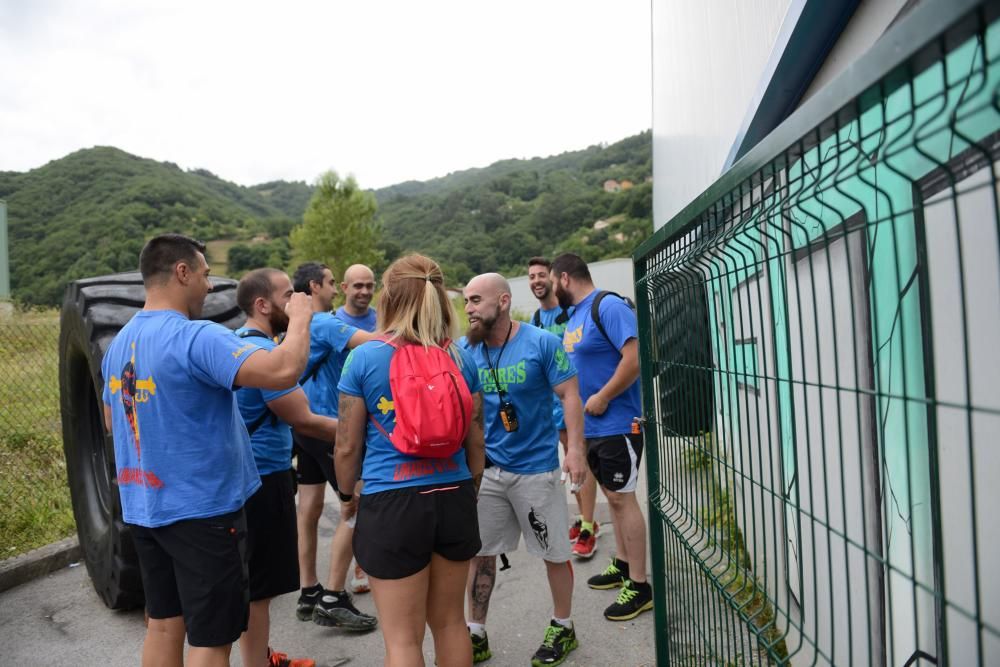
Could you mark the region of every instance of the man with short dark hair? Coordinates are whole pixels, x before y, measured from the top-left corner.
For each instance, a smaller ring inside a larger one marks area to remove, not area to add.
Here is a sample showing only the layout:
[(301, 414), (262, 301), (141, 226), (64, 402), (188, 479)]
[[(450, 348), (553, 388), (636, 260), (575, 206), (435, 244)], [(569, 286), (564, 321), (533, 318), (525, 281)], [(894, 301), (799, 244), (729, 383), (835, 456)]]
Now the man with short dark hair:
[[(294, 436), (297, 457), (299, 553), (300, 596), (297, 603), (296, 616), (299, 620), (311, 620), (319, 625), (340, 627), (350, 630), (366, 631), (377, 627), (377, 618), (357, 610), (345, 586), (352, 557), (353, 525), (342, 517), (335, 531), (331, 546), (330, 564), (325, 588), (319, 582), (316, 565), (318, 523), (323, 511), (326, 484), (330, 485), (341, 500), (342, 505), (353, 497), (354, 489), (338, 489), (333, 462), (335, 433), (331, 438), (317, 439), (296, 430)], [(345, 359), (351, 349), (372, 338), (371, 334), (342, 321), (330, 312), (337, 288), (331, 270), (322, 263), (310, 262), (300, 265), (294, 275), (294, 290), (309, 295), (314, 312), (311, 328), (311, 345), (310, 360), (302, 384), (314, 412), (334, 419), (338, 417), (338, 385)], [(364, 587), (354, 587), (354, 592), (367, 592), (366, 581)]]
[(558, 434), (551, 416), (551, 396), (555, 393), (563, 403), (569, 435), (563, 470), (575, 485), (582, 482), (585, 472), (582, 426), (582, 406), (577, 388), (576, 371), (555, 335), (510, 319), (511, 292), (508, 282), (500, 274), (490, 273), (472, 278), (463, 291), (469, 323), (468, 335), (461, 341), (476, 362), (482, 387), (487, 461), (478, 497), (478, 516), (482, 550), (470, 563), (469, 590), (469, 625), (475, 663), (491, 657), (485, 625), (496, 574), (496, 556), (516, 549), (523, 534), (526, 550), (544, 561), (553, 603), (553, 613), (542, 643), (531, 659), (535, 667), (560, 664), (578, 643), (571, 615), (573, 579), (568, 536), (568, 508), (560, 477)]
[(579, 370), (580, 395), (583, 400), (587, 457), (591, 471), (607, 497), (613, 520), (617, 554), (605, 571), (590, 578), (587, 585), (597, 589), (622, 588), (617, 600), (604, 611), (608, 620), (628, 620), (653, 607), (651, 586), (646, 579), (646, 526), (635, 493), (639, 465), (643, 449), (643, 436), (636, 420), (641, 417), (637, 324), (635, 314), (622, 298), (595, 289), (588, 267), (579, 256), (567, 252), (553, 260), (551, 271), (556, 297), (561, 307), (575, 306), (563, 337), (564, 348)]
[[(297, 590), (299, 582), (296, 519), (294, 504), (295, 491), (291, 468), (292, 450), (291, 428), (302, 434), (332, 442), (337, 428), (337, 420), (312, 413), (304, 391), (296, 384), (291, 388), (279, 391), (245, 388), (237, 390), (238, 404), (249, 434), (254, 460), (261, 478), (261, 487), (246, 503), (250, 589), (250, 615), (248, 629), (239, 642), (243, 664), (300, 667), (314, 667), (314, 661), (306, 659), (293, 659), (269, 649), (270, 603), (274, 597)], [(241, 279), (237, 291), (237, 302), (247, 315), (247, 322), (235, 332), (242, 339), (268, 350), (278, 347), (276, 340), (287, 328), (288, 320), (283, 307), (293, 295), (292, 283), (284, 272), (269, 267), (250, 271)]]
[[(574, 307), (564, 308), (559, 304), (554, 292), (550, 273), (551, 263), (543, 257), (532, 257), (528, 263), (528, 280), (530, 289), (539, 302), (539, 307), (532, 316), (531, 323), (536, 326), (552, 333), (561, 340)], [(574, 556), (585, 560), (593, 557), (596, 551), (596, 539), (599, 533), (600, 526), (594, 519), (596, 499), (596, 482), (588, 470), (584, 482), (575, 495), (579, 511), (579, 516), (570, 527), (569, 534)], [(561, 403), (556, 396), (553, 408), (553, 418), (559, 431), (559, 438), (565, 450), (567, 438)]]
[(113, 434), (118, 487), (124, 521), (131, 526), (142, 577), (149, 623), (143, 649), (142, 665), (182, 666), (185, 634), (189, 642), (188, 666), (228, 666), (232, 642), (247, 628), (249, 607), (245, 552), (247, 524), (243, 504), (261, 487), (247, 433), (233, 397), (233, 386), (254, 387), (278, 391), (294, 386), (308, 359), (310, 307), (305, 297), (290, 298), (284, 309), (288, 322), (285, 344), (269, 352), (238, 338), (227, 327), (198, 320), (211, 285), (204, 244), (180, 234), (163, 234), (148, 241), (139, 258), (146, 294), (145, 306), (117, 333), (102, 361), (106, 426)]
[(345, 295), (345, 303), (336, 312), (336, 316), (359, 329), (371, 332), (375, 331), (376, 325), (376, 310), (370, 307), (375, 288), (375, 276), (371, 268), (362, 264), (353, 264), (345, 272), (343, 280), (340, 286)]

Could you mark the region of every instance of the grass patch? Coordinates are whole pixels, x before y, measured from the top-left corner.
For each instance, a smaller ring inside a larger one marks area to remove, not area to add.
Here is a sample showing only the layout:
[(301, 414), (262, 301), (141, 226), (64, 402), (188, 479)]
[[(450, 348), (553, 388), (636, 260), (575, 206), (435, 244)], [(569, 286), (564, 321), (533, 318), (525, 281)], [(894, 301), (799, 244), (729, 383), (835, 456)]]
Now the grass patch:
[(62, 447), (58, 376), (58, 311), (16, 311), (11, 317), (0, 319), (0, 480), (0, 559), (12, 557), (71, 535), (75, 529)]

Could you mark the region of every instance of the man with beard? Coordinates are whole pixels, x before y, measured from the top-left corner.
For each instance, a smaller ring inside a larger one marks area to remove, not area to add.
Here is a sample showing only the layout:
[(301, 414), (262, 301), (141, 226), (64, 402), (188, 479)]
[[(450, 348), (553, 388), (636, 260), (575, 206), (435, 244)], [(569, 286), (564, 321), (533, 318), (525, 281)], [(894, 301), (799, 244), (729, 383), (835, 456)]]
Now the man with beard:
[(643, 437), (636, 421), (641, 415), (637, 328), (636, 316), (629, 305), (616, 295), (595, 290), (588, 267), (579, 256), (567, 253), (559, 256), (552, 263), (551, 271), (557, 302), (564, 307), (575, 307), (563, 337), (564, 349), (579, 369), (580, 394), (584, 402), (584, 427), (589, 467), (607, 497), (614, 525), (617, 554), (605, 571), (590, 578), (587, 585), (596, 589), (622, 588), (616, 601), (603, 612), (607, 620), (630, 620), (653, 606), (651, 586), (646, 580), (646, 526), (635, 493), (638, 470), (643, 448)]
[[(320, 584), (317, 574), (316, 560), (318, 537), (318, 523), (323, 511), (326, 485), (330, 485), (340, 498), (342, 506), (353, 497), (353, 489), (338, 489), (333, 462), (334, 442), (332, 438), (314, 438), (295, 429), (293, 436), (297, 464), (295, 473), (298, 484), (298, 551), (301, 592), (296, 605), (296, 617), (303, 621), (311, 620), (320, 625), (362, 631), (374, 629), (377, 624), (376, 618), (358, 610), (346, 590), (346, 580), (352, 557), (353, 526), (342, 517), (332, 539), (329, 570), (326, 587)], [(293, 282), (294, 291), (308, 294), (315, 312), (311, 323), (310, 358), (302, 384), (313, 412), (335, 419), (339, 416), (338, 385), (345, 360), (351, 349), (372, 338), (372, 334), (359, 330), (330, 313), (337, 288), (330, 269), (322, 263), (308, 262), (297, 267)], [(355, 587), (354, 592), (364, 592)]]
[(582, 404), (578, 395), (576, 371), (556, 336), (537, 328), (523, 325), (510, 319), (511, 294), (508, 282), (499, 274), (491, 273), (474, 277), (464, 289), (465, 309), (470, 324), (467, 336), (460, 341), (475, 359), (483, 392), (488, 467), (484, 472), (478, 500), (478, 517), (482, 549), (470, 564), (468, 588), (470, 627), (475, 663), (491, 657), (485, 626), (489, 602), (496, 578), (496, 556), (516, 549), (523, 534), (527, 551), (544, 559), (554, 607), (553, 617), (546, 629), (543, 642), (532, 658), (532, 665), (559, 665), (578, 644), (571, 616), (573, 578), (568, 535), (568, 512), (565, 493), (560, 484), (558, 432), (552, 418), (551, 398), (553, 391), (563, 404), (569, 444), (562, 469), (576, 486), (583, 482), (585, 470), (582, 434)]
[(345, 303), (335, 313), (339, 319), (363, 331), (373, 332), (376, 327), (376, 312), (370, 305), (375, 289), (375, 278), (372, 269), (362, 264), (353, 264), (345, 272), (343, 280), (340, 286), (345, 295)]
[[(559, 303), (554, 293), (550, 273), (551, 263), (543, 257), (532, 257), (528, 263), (528, 280), (530, 289), (539, 302), (539, 307), (532, 316), (531, 324), (554, 334), (561, 340), (568, 321), (573, 311), (573, 307), (563, 308)], [(573, 554), (579, 558), (586, 559), (592, 558), (596, 551), (596, 539), (599, 533), (599, 525), (594, 519), (596, 496), (596, 482), (591, 474), (587, 471), (584, 483), (575, 494), (580, 515), (571, 526), (569, 532), (569, 538), (573, 546)], [(567, 443), (567, 436), (561, 402), (554, 396), (553, 419), (559, 432), (559, 438), (565, 450)]]
[[(249, 434), (254, 460), (261, 478), (261, 487), (246, 503), (250, 592), (250, 614), (248, 628), (239, 641), (243, 665), (276, 665), (292, 667), (314, 667), (315, 663), (307, 659), (288, 659), (284, 654), (272, 653), (269, 647), (269, 607), (272, 597), (299, 589), (296, 517), (291, 461), (292, 455), (292, 428), (301, 433), (330, 442), (335, 438), (337, 420), (312, 413), (305, 392), (297, 384), (290, 389), (275, 391), (241, 387), (236, 393), (240, 412)], [(247, 321), (235, 334), (246, 341), (269, 351), (279, 346), (274, 340), (287, 329), (288, 321), (283, 309), (294, 294), (288, 275), (275, 269), (252, 270), (242, 278), (237, 289), (237, 303), (247, 315)]]
[[(149, 621), (143, 648), (142, 664), (178, 667), (184, 663), (185, 637), (190, 645), (186, 662), (197, 667), (220, 667), (230, 664), (231, 644), (247, 629), (249, 588), (246, 576), (247, 521), (243, 506), (261, 486), (247, 433), (233, 397), (233, 386), (255, 387), (277, 392), (294, 386), (308, 360), (310, 307), (305, 296), (294, 295), (285, 308), (288, 332), (283, 346), (268, 351), (235, 336), (224, 326), (199, 319), (211, 285), (204, 244), (184, 235), (170, 233), (151, 238), (140, 253), (139, 264), (145, 290), (145, 304), (113, 339), (102, 362), (106, 427), (113, 433), (118, 491), (124, 520), (130, 527), (141, 571)], [(146, 394), (138, 402), (136, 390)]]

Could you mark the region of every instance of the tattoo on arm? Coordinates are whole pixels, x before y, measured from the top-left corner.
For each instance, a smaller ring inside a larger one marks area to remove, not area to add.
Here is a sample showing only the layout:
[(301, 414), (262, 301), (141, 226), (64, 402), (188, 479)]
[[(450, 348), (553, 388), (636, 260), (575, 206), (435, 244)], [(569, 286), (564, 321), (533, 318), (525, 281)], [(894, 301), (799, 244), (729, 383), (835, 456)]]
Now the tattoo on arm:
[(481, 399), (473, 399), (473, 409), (472, 420), (479, 428), (484, 429), (484, 422), (483, 403)]
[(491, 595), (495, 584), (496, 574), (496, 557), (477, 558), (476, 568), (473, 579), (471, 607), (471, 618), (486, 620)]

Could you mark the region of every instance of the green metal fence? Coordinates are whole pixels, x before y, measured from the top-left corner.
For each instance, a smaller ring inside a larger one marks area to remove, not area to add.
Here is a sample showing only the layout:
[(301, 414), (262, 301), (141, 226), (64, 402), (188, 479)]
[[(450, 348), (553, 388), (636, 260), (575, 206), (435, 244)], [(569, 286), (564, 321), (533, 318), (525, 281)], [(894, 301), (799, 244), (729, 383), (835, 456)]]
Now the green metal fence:
[(1000, 501), (1000, 20), (999, 2), (922, 2), (842, 77), (818, 94), (635, 253), (648, 455), (650, 523), (659, 664), (1000, 665)]

